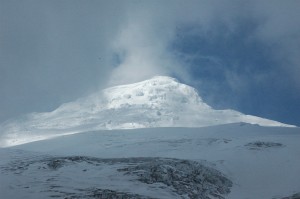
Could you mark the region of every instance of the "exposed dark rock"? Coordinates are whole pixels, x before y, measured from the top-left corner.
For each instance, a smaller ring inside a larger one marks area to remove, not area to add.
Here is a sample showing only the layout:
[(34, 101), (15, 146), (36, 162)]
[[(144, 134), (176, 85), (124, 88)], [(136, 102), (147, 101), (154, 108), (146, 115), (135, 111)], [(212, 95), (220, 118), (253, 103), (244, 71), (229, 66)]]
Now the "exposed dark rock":
[(152, 198), (144, 196), (138, 194), (134, 194), (118, 191), (111, 190), (107, 189), (81, 189), (80, 188), (79, 193), (67, 193), (61, 192), (50, 195), (51, 198), (55, 198), (74, 199), (83, 199), (81, 198), (88, 199), (155, 199), (153, 198)]
[[(136, 158), (118, 158), (104, 159), (92, 157), (80, 156), (68, 156), (66, 157), (40, 157), (35, 159), (20, 161), (15, 161), (1, 168), (6, 171), (11, 172), (16, 175), (28, 176), (31, 185), (37, 189), (38, 184), (41, 188), (41, 192), (49, 193), (49, 196), (55, 198), (65, 198), (69, 199), (74, 198), (100, 198), (123, 199), (131, 198), (136, 199), (147, 199), (150, 195), (144, 196), (137, 193), (126, 192), (119, 190), (114, 190), (103, 188), (95, 178), (102, 178), (102, 176), (94, 176), (103, 168), (111, 168), (112, 174), (122, 180), (126, 179), (125, 183), (128, 179), (126, 176), (131, 176), (130, 179), (144, 185), (141, 186), (149, 186), (159, 182), (157, 189), (166, 190), (184, 198), (202, 199), (223, 198), (229, 193), (233, 183), (220, 172), (210, 167), (195, 161), (166, 158), (146, 158), (142, 157)], [(67, 182), (73, 179), (77, 182), (70, 187)], [(73, 172), (76, 174), (80, 173), (80, 179), (73, 177)], [(41, 186), (39, 179), (45, 179)], [(72, 170), (72, 173), (64, 174), (64, 172)], [(33, 173), (39, 178), (31, 178)], [(88, 182), (88, 184), (81, 184), (81, 182)], [(22, 188), (25, 185), (21, 184)]]
[(270, 148), (279, 147), (283, 147), (284, 145), (280, 143), (272, 142), (256, 141), (255, 142), (251, 142), (245, 145), (247, 147), (249, 147), (249, 149), (257, 149)]
[(218, 171), (212, 168), (207, 167), (197, 162), (185, 160), (171, 159), (161, 159), (153, 159), (153, 161), (145, 162), (136, 166), (131, 166), (119, 170), (122, 171), (126, 171), (126, 175), (136, 175), (140, 181), (149, 184), (158, 183), (162, 183), (166, 185), (174, 187), (174, 188), (179, 195), (187, 195), (191, 198), (212, 198), (209, 196), (213, 196), (216, 198), (224, 198), (222, 194), (228, 194), (233, 183)]

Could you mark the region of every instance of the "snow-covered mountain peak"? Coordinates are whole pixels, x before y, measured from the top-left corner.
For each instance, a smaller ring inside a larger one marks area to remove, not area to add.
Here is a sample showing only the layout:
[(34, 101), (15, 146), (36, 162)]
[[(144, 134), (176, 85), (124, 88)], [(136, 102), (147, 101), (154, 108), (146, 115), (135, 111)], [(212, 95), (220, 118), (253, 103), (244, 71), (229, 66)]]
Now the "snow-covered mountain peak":
[(24, 118), (4, 123), (0, 125), (0, 147), (14, 145), (31, 141), (39, 140), (59, 135), (104, 129), (122, 129), (139, 128), (162, 127), (199, 127), (241, 122), (245, 123), (256, 124), (263, 126), (280, 126), (291, 127), (291, 125), (249, 115), (245, 115), (239, 112), (232, 110), (216, 110), (212, 108), (203, 101), (195, 89), (187, 85), (180, 83), (174, 78), (163, 76), (156, 76), (151, 79), (131, 84), (116, 86), (99, 91), (89, 96), (62, 105), (52, 112), (38, 113), (33, 113)]
[(132, 84), (117, 86), (106, 89), (103, 92), (104, 96), (106, 100), (107, 108), (118, 108), (130, 105), (143, 105), (144, 107), (148, 106), (150, 108), (158, 108), (169, 107), (175, 108), (191, 106), (198, 106), (206, 109), (211, 107), (204, 103), (200, 97), (195, 89), (187, 85), (179, 83), (175, 78), (164, 76), (156, 76), (151, 79), (136, 83)]

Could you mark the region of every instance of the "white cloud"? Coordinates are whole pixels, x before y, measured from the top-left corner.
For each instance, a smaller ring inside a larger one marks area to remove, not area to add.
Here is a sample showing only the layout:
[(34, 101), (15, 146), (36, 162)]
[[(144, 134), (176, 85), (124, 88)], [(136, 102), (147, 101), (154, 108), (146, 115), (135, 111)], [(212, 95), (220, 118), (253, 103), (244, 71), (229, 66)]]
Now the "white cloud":
[[(300, 62), (298, 54), (300, 41), (299, 6), (299, 1), (267, 1), (233, 1), (229, 2), (210, 1), (138, 1), (127, 4), (125, 9), (127, 12), (124, 16), (123, 22), (120, 27), (120, 32), (113, 41), (112, 48), (114, 52), (122, 52), (126, 55), (120, 65), (113, 69), (112, 75), (110, 79), (110, 84), (118, 84), (132, 82), (142, 80), (150, 77), (154, 75), (168, 75), (175, 74), (188, 82), (190, 78), (188, 73), (181, 64), (175, 61), (174, 56), (170, 51), (169, 45), (174, 41), (177, 29), (182, 25), (200, 26), (200, 33), (205, 35), (207, 39), (211, 39), (210, 34), (213, 33), (216, 24), (223, 24), (229, 31), (223, 34), (230, 34), (235, 32), (238, 24), (243, 22), (252, 21), (259, 26), (253, 32), (253, 38), (259, 40), (267, 45), (274, 45), (275, 49), (270, 49), (277, 58), (278, 64), (282, 61), (290, 64), (282, 70), (288, 70), (297, 77), (299, 76), (299, 68)], [(294, 78), (295, 81), (299, 82), (298, 78)]]

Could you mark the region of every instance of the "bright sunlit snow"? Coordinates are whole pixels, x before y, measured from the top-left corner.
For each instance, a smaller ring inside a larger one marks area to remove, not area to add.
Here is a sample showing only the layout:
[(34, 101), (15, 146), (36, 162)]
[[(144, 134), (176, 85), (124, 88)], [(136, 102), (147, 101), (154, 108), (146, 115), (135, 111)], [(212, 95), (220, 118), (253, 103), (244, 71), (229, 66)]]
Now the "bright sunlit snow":
[(93, 130), (114, 129), (127, 129), (157, 127), (199, 127), (241, 122), (252, 124), (257, 124), (263, 126), (278, 126), (291, 127), (293, 126), (274, 121), (249, 115), (245, 115), (239, 112), (232, 110), (215, 110), (203, 101), (195, 89), (187, 85), (180, 83), (175, 79), (167, 76), (156, 76), (151, 79), (136, 83), (108, 88), (76, 101), (64, 104), (52, 112), (40, 113), (34, 113), (15, 120), (6, 122), (0, 126), (0, 147), (16, 145), (49, 138), (60, 135), (70, 134)]

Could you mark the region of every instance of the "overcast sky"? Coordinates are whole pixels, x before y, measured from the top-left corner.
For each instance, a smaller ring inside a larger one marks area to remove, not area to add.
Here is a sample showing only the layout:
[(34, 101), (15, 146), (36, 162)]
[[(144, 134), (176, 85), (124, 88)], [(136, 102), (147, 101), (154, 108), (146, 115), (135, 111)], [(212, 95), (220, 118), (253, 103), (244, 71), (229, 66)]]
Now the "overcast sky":
[(150, 0), (146, 1), (134, 0), (129, 1), (69, 0), (0, 0), (0, 122), (31, 112), (52, 111), (62, 103), (71, 101), (108, 86), (133, 82), (146, 79), (156, 75), (167, 75), (175, 77), (181, 81), (195, 87), (206, 102), (217, 109), (231, 108), (242, 112), (300, 126), (300, 0), (217, 1)]

